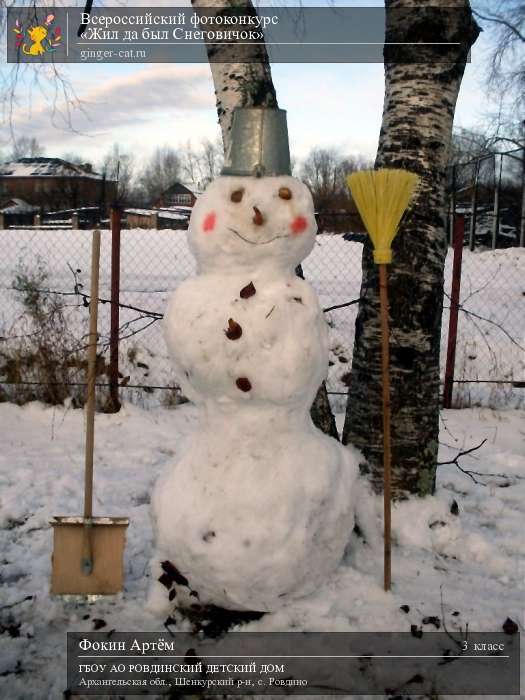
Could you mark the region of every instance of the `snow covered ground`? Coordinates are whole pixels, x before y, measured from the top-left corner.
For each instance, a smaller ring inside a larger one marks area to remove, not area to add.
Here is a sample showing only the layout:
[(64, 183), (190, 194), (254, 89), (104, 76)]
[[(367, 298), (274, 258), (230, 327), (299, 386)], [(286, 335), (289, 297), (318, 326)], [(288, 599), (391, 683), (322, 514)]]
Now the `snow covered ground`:
[[(462, 468), (476, 473), (466, 475), (454, 464), (439, 466), (437, 495), (394, 507), (393, 593), (382, 591), (381, 499), (371, 498), (359, 516), (365, 540), (353, 533), (345, 561), (325, 585), (314, 594), (242, 629), (265, 631), (410, 631), (411, 624), (432, 630), (422, 619), (435, 616), (448, 630), (499, 631), (508, 617), (518, 623), (522, 632), (525, 493), (524, 390), (507, 385), (456, 385), (455, 396), (459, 405), (498, 406), (442, 412), (440, 460), (445, 462), (486, 440), (479, 450), (458, 459)], [(10, 700), (60, 699), (66, 689), (65, 632), (93, 630), (96, 620), (104, 620), (104, 630), (163, 631), (162, 621), (144, 610), (153, 542), (149, 502), (153, 484), (165, 466), (182, 454), (185, 436), (194, 428), (196, 413), (192, 404), (161, 408), (162, 393), (123, 390), (125, 404), (118, 415), (97, 414), (95, 462), (95, 515), (127, 515), (130, 519), (125, 564), (125, 592), (115, 599), (81, 604), (48, 596), (52, 534), (47, 522), (51, 516), (82, 513), (83, 411), (66, 406), (51, 408), (33, 402), (22, 407), (0, 403), (0, 423), (3, 428), (0, 464), (0, 697)], [(510, 249), (504, 251), (464, 252), (462, 302), (473, 314), (460, 314), (456, 378), (525, 380), (524, 250)], [(0, 231), (0, 324), (2, 335), (12, 335), (21, 310), (20, 297), (10, 287), (19, 261), (30, 271), (41, 258), (49, 271), (49, 289), (71, 292), (74, 269), (88, 292), (89, 231)], [(169, 292), (195, 269), (182, 231), (122, 231), (122, 302), (163, 313)], [(354, 299), (359, 295), (361, 245), (323, 234), (303, 267), (324, 308)], [(175, 381), (157, 324), (121, 343), (122, 371), (135, 383), (164, 385)], [(331, 336), (330, 389), (343, 392), (350, 365), (356, 305), (327, 313)], [(102, 236), (101, 297), (109, 297), (109, 234)], [(82, 306), (65, 310), (72, 328), (80, 339), (87, 329), (87, 312)], [(101, 332), (108, 333), (108, 307), (101, 306)], [(122, 310), (121, 322), (133, 321), (137, 313)], [(451, 255), (446, 265), (446, 289), (450, 288)], [(176, 615), (181, 631), (189, 624)], [(342, 410), (345, 397), (333, 401)]]
[[(0, 458), (0, 662), (0, 697), (10, 700), (58, 700), (66, 696), (65, 639), (66, 631), (92, 631), (97, 619), (105, 622), (104, 630), (164, 631), (161, 620), (144, 611), (144, 602), (149, 579), (148, 562), (153, 547), (149, 503), (152, 486), (165, 465), (182, 453), (184, 440), (196, 420), (193, 405), (145, 410), (129, 403), (117, 414), (96, 416), (95, 483), (95, 515), (125, 515), (131, 518), (125, 558), (125, 591), (115, 599), (79, 604), (49, 597), (49, 586), (52, 533), (47, 522), (52, 515), (80, 514), (82, 505), (83, 432), (84, 414), (80, 409), (46, 407), (36, 402), (21, 407), (0, 403), (0, 421), (3, 437)], [(242, 628), (251, 631), (409, 631), (412, 624), (431, 632), (433, 625), (421, 623), (424, 617), (435, 616), (451, 631), (499, 631), (508, 617), (519, 624), (522, 635), (524, 554), (525, 482), (524, 411), (474, 408), (442, 412), (440, 461), (450, 461), (459, 452), (487, 440), (480, 449), (458, 460), (463, 469), (476, 472), (473, 479), (453, 465), (439, 466), (437, 495), (396, 505), (393, 512), (393, 591), (386, 594), (382, 589), (381, 500), (373, 499), (359, 517), (367, 542), (354, 533), (344, 563), (318, 592)], [(179, 619), (178, 629), (187, 630), (187, 623)], [(406, 613), (399, 606), (410, 606)]]
[[(472, 314), (460, 313), (456, 362), (456, 379), (525, 381), (525, 249), (510, 248), (496, 251), (464, 251), (461, 302)], [(49, 289), (70, 292), (74, 286), (73, 270), (80, 270), (76, 277), (89, 292), (90, 231), (0, 230), (0, 334), (9, 337), (18, 333), (14, 320), (21, 313), (20, 294), (11, 289), (15, 272), (20, 263), (28, 270), (35, 269), (40, 258), (49, 272)], [(121, 261), (121, 302), (163, 314), (169, 293), (184, 279), (194, 274), (196, 264), (188, 250), (185, 231), (122, 230)], [(305, 276), (317, 291), (323, 309), (358, 298), (361, 279), (361, 243), (343, 241), (343, 236), (317, 235), (315, 248), (304, 264)], [(150, 323), (152, 319), (135, 320), (141, 315), (131, 310), (121, 309), (121, 324), (132, 323), (121, 331), (121, 373), (130, 377), (130, 384), (173, 385), (177, 381), (169, 361), (158, 321), (133, 336), (134, 331)], [(356, 309), (355, 305), (326, 313), (330, 329), (330, 361), (328, 389), (335, 392), (345, 392), (351, 363)], [(525, 406), (525, 391), (508, 384), (456, 384), (455, 401), (458, 406), (481, 405), (496, 407)], [(101, 261), (101, 298), (110, 298), (110, 232), (103, 231)], [(167, 393), (156, 389), (146, 394), (143, 390), (126, 389), (124, 399), (145, 406), (160, 405)], [(80, 340), (87, 331), (87, 310), (82, 306), (66, 309), (70, 327)], [(109, 336), (109, 305), (100, 305), (99, 327), (103, 342)], [(448, 325), (448, 311), (445, 307), (442, 337), (442, 375), (444, 366)], [(449, 250), (445, 272), (445, 290), (450, 291), (452, 256)], [(343, 410), (345, 398), (334, 395), (332, 401), (336, 410)]]

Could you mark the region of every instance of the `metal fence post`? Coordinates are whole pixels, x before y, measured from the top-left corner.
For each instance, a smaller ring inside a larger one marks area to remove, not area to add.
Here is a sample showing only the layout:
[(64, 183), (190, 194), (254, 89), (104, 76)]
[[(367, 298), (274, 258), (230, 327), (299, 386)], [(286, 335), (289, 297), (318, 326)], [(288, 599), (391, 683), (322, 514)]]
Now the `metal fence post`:
[(112, 207), (110, 220), (111, 222), (111, 304), (110, 327), (110, 354), (109, 375), (110, 393), (109, 407), (111, 411), (116, 412), (120, 409), (120, 404), (118, 387), (119, 383), (119, 305), (120, 283), (120, 246), (121, 218), (122, 210), (118, 205)]
[[(522, 149), (521, 156), (521, 209), (520, 232), (520, 246), (525, 249), (525, 148)], [(525, 120), (524, 122), (524, 134), (525, 132)]]
[(471, 216), (470, 221), (469, 244), (470, 251), (474, 251), (475, 247), (475, 240), (477, 217), (478, 182), (479, 181), (480, 159), (477, 159), (475, 167), (475, 174), (471, 200)]
[(456, 200), (457, 178), (457, 168), (455, 163), (452, 167), (452, 190), (450, 200), (450, 205), (449, 232), (449, 240), (448, 242), (451, 247), (453, 245), (454, 231), (456, 212)]
[(453, 249), (453, 262), (448, 335), (443, 404), (443, 408), (451, 408), (457, 338), (458, 316), (460, 295), (461, 275), (465, 222), (465, 217), (461, 214), (457, 214), (455, 219)]
[(492, 241), (492, 250), (496, 250), (499, 232), (500, 206), (500, 196), (502, 173), (503, 155), (499, 155), (499, 175), (496, 175), (497, 168), (496, 165), (498, 155), (496, 153), (494, 157), (495, 171), (495, 178), (496, 178), (494, 195), (493, 216)]

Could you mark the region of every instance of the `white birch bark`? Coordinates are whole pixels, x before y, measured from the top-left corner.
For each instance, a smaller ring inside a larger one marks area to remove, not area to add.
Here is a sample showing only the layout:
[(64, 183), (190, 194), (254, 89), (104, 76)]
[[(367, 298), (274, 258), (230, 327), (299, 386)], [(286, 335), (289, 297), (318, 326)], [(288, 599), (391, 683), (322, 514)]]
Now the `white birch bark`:
[[(233, 112), (236, 107), (278, 107), (277, 100), (271, 74), (270, 64), (265, 46), (255, 45), (249, 49), (250, 61), (241, 63), (235, 61), (235, 44), (225, 44), (218, 46), (207, 45), (208, 54), (215, 90), (217, 111), (221, 128), (225, 153), (228, 149)], [(192, 0), (192, 6), (197, 10), (204, 8), (213, 8), (219, 15), (224, 8), (246, 8), (246, 14), (257, 15), (251, 0)]]
[[(278, 107), (276, 92), (273, 84), (268, 56), (265, 46), (255, 45), (249, 49), (251, 62), (235, 62), (235, 45), (234, 45), (207, 46), (208, 55), (214, 84), (218, 117), (222, 133), (224, 151), (227, 152), (230, 144), (230, 136), (233, 112), (236, 107), (263, 107), (274, 108)], [(311, 410), (312, 420), (319, 429), (339, 440), (335, 421), (330, 405), (324, 382), (318, 392)], [(215, 8), (217, 14), (227, 7), (246, 8), (246, 14), (257, 15), (251, 0), (192, 0), (192, 5), (197, 11), (205, 7), (208, 14), (210, 8)]]
[[(435, 485), (439, 424), (439, 358), (443, 292), (443, 272), (446, 253), (445, 200), (445, 172), (450, 144), (455, 106), (467, 56), (466, 49), (457, 64), (436, 63), (414, 64), (385, 63), (386, 82), (383, 117), (376, 167), (404, 168), (420, 175), (422, 180), (412, 208), (402, 224), (393, 245), (393, 264), (389, 266), (392, 446), (392, 482), (394, 498), (400, 499), (412, 494), (424, 495), (432, 492)], [(380, 331), (377, 270), (367, 244), (363, 256), (362, 300), (359, 307), (343, 442), (353, 444), (362, 450), (374, 489), (379, 493), (382, 489), (382, 418)], [(462, 23), (452, 21), (447, 29), (451, 41), (467, 41), (470, 48), (480, 31), (472, 18), (468, 0), (434, 0), (433, 6), (464, 8), (467, 13)], [(387, 36), (397, 28), (391, 26), (395, 16), (389, 14), (390, 8), (413, 8), (422, 4), (416, 0), (387, 0)], [(418, 22), (418, 12), (411, 9), (404, 19), (408, 22)], [(427, 34), (432, 28), (425, 26)]]

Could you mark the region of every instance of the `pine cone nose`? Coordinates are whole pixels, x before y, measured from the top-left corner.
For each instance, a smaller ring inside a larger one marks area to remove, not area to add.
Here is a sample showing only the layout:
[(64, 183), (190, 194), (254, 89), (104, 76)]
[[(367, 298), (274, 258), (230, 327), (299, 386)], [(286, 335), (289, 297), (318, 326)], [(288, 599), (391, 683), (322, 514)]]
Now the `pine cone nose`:
[(255, 206), (254, 205), (253, 209), (255, 213), (253, 218), (252, 220), (254, 224), (259, 226), (263, 224), (264, 222), (264, 218), (260, 210)]

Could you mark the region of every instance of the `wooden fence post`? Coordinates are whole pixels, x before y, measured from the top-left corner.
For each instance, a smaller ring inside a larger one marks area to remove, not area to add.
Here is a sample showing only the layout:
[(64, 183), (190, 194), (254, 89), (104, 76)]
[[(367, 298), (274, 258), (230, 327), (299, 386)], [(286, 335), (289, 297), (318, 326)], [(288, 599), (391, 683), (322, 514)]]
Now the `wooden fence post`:
[(458, 318), (460, 295), (461, 276), (465, 221), (465, 217), (461, 214), (457, 214), (455, 218), (454, 227), (453, 254), (453, 262), (448, 335), (443, 404), (443, 408), (451, 408), (457, 338)]
[(110, 411), (114, 412), (118, 412), (121, 406), (119, 398), (119, 327), (120, 323), (119, 318), (120, 269), (120, 246), (121, 220), (122, 210), (118, 205), (112, 207), (110, 216), (111, 226), (111, 305), (110, 328), (110, 349), (109, 382), (110, 386), (109, 407)]

